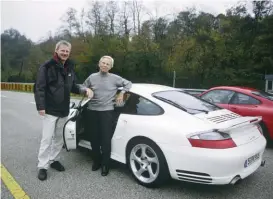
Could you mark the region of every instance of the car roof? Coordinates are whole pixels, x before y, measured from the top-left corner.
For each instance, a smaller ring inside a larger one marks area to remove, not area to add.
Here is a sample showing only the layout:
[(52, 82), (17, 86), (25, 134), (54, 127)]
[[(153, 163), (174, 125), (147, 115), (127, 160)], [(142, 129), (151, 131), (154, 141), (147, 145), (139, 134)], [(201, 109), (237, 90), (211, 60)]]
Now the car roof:
[(143, 95), (149, 95), (153, 93), (161, 91), (174, 90), (180, 90), (177, 88), (171, 87), (169, 86), (156, 84), (142, 83), (133, 83), (132, 86), (133, 87), (129, 90), (132, 92)]
[(254, 88), (241, 86), (217, 86), (219, 87), (214, 87), (209, 90), (216, 89), (229, 89), (231, 90), (241, 92), (239, 91), (244, 92), (250, 93), (254, 91), (259, 91), (259, 90)]

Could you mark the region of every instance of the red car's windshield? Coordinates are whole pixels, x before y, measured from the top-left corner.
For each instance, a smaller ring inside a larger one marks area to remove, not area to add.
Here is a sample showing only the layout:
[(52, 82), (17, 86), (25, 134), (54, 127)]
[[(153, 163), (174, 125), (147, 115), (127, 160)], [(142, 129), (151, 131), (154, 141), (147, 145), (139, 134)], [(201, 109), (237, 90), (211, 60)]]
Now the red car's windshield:
[(263, 98), (268, 99), (272, 101), (273, 101), (273, 94), (268, 93), (263, 91), (255, 91), (251, 93), (258, 96), (259, 96)]

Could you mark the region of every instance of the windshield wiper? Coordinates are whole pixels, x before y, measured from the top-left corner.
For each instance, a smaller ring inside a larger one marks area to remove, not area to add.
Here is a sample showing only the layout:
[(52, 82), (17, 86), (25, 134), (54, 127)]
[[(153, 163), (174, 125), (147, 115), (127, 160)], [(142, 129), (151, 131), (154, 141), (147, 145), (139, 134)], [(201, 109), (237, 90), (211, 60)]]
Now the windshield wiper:
[(207, 115), (209, 111), (201, 109), (199, 109), (189, 108), (178, 104), (172, 101), (159, 96), (153, 96), (156, 98), (171, 104), (174, 106), (183, 110), (186, 112), (188, 112), (188, 110), (186, 109), (194, 110), (206, 113)]
[(159, 96), (153, 96), (156, 98), (168, 103), (176, 107), (181, 109), (186, 112), (188, 112), (185, 108), (180, 105), (177, 104), (172, 101)]

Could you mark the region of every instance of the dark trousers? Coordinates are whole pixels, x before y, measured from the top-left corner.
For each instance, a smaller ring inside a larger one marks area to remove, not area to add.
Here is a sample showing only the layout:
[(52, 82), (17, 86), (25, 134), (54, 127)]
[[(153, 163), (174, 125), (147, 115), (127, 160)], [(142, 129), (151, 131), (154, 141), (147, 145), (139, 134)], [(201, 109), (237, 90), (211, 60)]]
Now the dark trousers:
[(87, 116), (85, 122), (86, 120), (87, 133), (89, 133), (89, 136), (91, 144), (93, 157), (94, 162), (99, 163), (103, 164), (101, 165), (109, 166), (111, 151), (111, 141), (113, 133), (113, 125), (114, 111), (97, 111), (87, 110), (86, 115)]

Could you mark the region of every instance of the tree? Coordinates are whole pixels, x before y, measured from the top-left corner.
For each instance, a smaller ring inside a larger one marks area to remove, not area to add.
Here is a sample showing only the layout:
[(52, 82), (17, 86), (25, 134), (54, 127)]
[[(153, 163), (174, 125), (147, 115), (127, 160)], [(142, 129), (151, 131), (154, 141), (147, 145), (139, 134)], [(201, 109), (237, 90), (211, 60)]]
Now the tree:
[(71, 57), (76, 61), (76, 70), (79, 82), (83, 81), (89, 74), (98, 71), (97, 63), (102, 55), (111, 55), (115, 60), (115, 65), (112, 71), (135, 82), (148, 82), (172, 85), (172, 79), (173, 71), (176, 71), (176, 87), (185, 87), (207, 88), (218, 85), (235, 85), (252, 86), (258, 88), (263, 88), (263, 74), (273, 73), (273, 24), (272, 1), (253, 1), (253, 13), (246, 9), (247, 4), (241, 3), (233, 6), (224, 13), (214, 16), (213, 14), (202, 11), (198, 12), (194, 9), (182, 10), (171, 18), (163, 16), (150, 17), (147, 21), (142, 21), (146, 9), (140, 1), (115, 2), (111, 0), (107, 2), (92, 1), (89, 8), (82, 9), (78, 16), (78, 10), (70, 8), (63, 17), (62, 29), (58, 30), (55, 35), (51, 33), (38, 44), (34, 44), (23, 36), (18, 31), (11, 29), (4, 32), (1, 39), (2, 43), (2, 79), (15, 81), (34, 81), (39, 63), (51, 58), (56, 44), (60, 39), (68, 39), (72, 44), (72, 52)]

